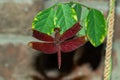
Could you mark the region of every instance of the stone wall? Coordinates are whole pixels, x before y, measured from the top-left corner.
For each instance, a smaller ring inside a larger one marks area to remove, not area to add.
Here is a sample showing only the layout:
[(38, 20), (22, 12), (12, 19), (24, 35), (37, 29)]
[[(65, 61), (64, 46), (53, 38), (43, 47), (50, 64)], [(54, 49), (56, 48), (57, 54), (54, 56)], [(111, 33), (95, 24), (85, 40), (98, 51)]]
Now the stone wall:
[(30, 69), (33, 56), (34, 55), (36, 54), (36, 51), (32, 50), (31, 48), (27, 46), (27, 43), (31, 40), (33, 40), (31, 34), (32, 36), (31, 27), (32, 21), (34, 17), (37, 13), (39, 11), (43, 9), (44, 8), (44, 4), (43, 0), (34, 0), (31, 4), (23, 1), (26, 1), (24, 0), (19, 3), (13, 2), (15, 1), (6, 0), (6, 2), (0, 3), (0, 80), (31, 80), (30, 76), (28, 76), (28, 74), (30, 75), (32, 74), (31, 70), (33, 69)]

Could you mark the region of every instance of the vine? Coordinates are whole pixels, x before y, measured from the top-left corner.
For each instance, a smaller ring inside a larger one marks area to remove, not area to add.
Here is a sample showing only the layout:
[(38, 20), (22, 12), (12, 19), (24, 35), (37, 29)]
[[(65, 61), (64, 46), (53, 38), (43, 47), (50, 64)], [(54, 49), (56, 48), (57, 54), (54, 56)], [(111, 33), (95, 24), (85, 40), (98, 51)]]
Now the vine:
[(108, 33), (107, 38), (106, 49), (105, 62), (104, 75), (104, 80), (110, 80), (111, 79), (112, 69), (112, 49), (113, 39), (114, 25), (115, 9), (115, 0), (110, 0), (110, 8), (107, 20), (108, 26)]

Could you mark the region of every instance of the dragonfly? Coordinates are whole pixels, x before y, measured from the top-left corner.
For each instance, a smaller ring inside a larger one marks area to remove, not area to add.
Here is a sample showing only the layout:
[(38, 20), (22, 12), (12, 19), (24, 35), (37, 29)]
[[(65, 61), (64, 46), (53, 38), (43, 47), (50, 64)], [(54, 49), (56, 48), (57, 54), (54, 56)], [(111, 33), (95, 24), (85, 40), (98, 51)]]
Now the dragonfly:
[(54, 36), (51, 36), (47, 34), (43, 33), (33, 29), (33, 37), (37, 39), (43, 41), (41, 42), (29, 42), (28, 45), (34, 49), (42, 52), (46, 54), (53, 54), (57, 53), (58, 57), (58, 67), (60, 70), (61, 64), (61, 52), (65, 53), (73, 51), (81, 46), (85, 44), (86, 40), (85, 41), (85, 36), (77, 37), (76, 36), (76, 35), (80, 30), (82, 27), (79, 23), (78, 21), (77, 23), (75, 23), (72, 27), (67, 30), (62, 34), (60, 34), (60, 28), (54, 28)]

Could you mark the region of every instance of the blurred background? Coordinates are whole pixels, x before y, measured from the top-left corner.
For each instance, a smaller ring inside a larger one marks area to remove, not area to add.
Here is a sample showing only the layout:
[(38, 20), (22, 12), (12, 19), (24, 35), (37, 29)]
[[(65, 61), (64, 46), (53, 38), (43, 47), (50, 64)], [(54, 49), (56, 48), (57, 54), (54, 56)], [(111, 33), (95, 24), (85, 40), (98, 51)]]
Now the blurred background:
[[(30, 76), (30, 75), (34, 74), (38, 75), (37, 74), (32, 68), (31, 63), (33, 61), (33, 57), (39, 53), (27, 46), (27, 43), (35, 39), (32, 38), (31, 24), (34, 17), (39, 11), (44, 9), (47, 8), (53, 4), (54, 4), (57, 2), (62, 2), (66, 1), (66, 2), (70, 1), (74, 1), (74, 0), (0, 0), (0, 80), (32, 80)], [(120, 80), (120, 56), (120, 23), (120, 0), (116, 0), (116, 13), (114, 39), (113, 51), (114, 61), (114, 67), (112, 76), (112, 80)], [(104, 13), (106, 16), (109, 8), (108, 4), (108, 0), (75, 0), (76, 1), (78, 1), (88, 6), (96, 8), (104, 12)], [(95, 73), (99, 75), (99, 72), (97, 72)], [(90, 80), (88, 79), (83, 79), (86, 80)], [(99, 79), (95, 79), (93, 80), (97, 80)], [(75, 79), (78, 80), (80, 79)], [(82, 69), (84, 69), (83, 67)], [(89, 74), (88, 76), (90, 76)], [(83, 80), (82, 78), (81, 80)], [(101, 78), (100, 80), (102, 80)]]

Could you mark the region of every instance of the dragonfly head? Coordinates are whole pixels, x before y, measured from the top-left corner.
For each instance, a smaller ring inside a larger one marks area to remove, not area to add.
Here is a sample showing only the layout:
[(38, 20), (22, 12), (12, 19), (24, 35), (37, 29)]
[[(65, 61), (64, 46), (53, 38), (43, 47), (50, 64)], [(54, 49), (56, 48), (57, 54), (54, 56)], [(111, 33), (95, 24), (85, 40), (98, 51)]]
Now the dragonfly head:
[(56, 32), (60, 32), (60, 28), (54, 28), (55, 33)]

